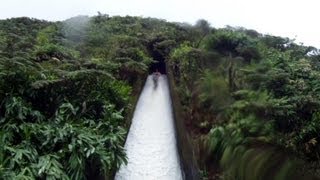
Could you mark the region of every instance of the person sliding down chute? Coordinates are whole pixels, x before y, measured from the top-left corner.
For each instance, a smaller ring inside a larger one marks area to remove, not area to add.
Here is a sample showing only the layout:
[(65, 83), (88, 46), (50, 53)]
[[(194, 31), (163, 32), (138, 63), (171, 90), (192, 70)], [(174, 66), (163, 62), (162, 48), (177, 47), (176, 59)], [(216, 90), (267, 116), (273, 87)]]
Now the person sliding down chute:
[(161, 75), (161, 74), (157, 69), (156, 72), (153, 73), (153, 76), (154, 88), (157, 88), (158, 82), (158, 80)]

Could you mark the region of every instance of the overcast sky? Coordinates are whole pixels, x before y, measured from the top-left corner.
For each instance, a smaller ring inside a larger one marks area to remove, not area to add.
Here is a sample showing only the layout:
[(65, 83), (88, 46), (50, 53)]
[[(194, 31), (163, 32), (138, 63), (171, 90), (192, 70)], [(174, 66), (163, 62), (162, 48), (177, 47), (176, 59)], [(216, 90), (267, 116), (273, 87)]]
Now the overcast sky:
[(295, 38), (297, 43), (302, 42), (306, 45), (311, 45), (320, 48), (320, 25), (319, 21), (320, 15), (320, 0), (198, 0), (194, 1), (190, 0), (0, 0), (0, 19), (24, 16), (32, 17), (49, 20), (63, 20), (78, 15), (96, 15), (98, 11), (111, 15), (130, 15), (148, 17), (155, 17), (171, 21), (192, 23), (201, 18), (208, 20), (213, 27), (224, 27), (225, 25), (240, 26), (256, 30), (262, 33), (265, 33), (292, 38)]

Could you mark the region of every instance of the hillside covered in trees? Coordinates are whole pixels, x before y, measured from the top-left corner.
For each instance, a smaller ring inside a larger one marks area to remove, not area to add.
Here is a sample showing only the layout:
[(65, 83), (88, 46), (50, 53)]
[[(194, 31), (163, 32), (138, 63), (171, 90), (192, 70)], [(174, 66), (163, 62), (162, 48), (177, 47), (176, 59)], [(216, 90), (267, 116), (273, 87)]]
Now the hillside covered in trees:
[(173, 76), (174, 89), (178, 94), (183, 116), (184, 124), (192, 140), (193, 149), (202, 179), (319, 179), (320, 172), (320, 51), (313, 47), (298, 45), (291, 39), (261, 34), (253, 30), (232, 27), (214, 28), (205, 20), (200, 20), (194, 25), (168, 22), (152, 18), (110, 16), (100, 13), (95, 17), (79, 16), (60, 22), (51, 22), (24, 17), (0, 20), (0, 179), (86, 179), (111, 178), (116, 170), (122, 163), (126, 163), (126, 156), (123, 147), (135, 101), (138, 97), (146, 76), (157, 68), (163, 73), (171, 72)]

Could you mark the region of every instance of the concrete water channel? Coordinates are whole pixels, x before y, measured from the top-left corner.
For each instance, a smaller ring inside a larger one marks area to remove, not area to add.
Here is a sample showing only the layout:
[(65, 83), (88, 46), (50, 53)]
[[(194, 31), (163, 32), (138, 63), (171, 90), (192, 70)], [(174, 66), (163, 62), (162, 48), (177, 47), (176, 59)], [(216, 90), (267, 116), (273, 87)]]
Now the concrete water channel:
[(132, 122), (125, 145), (125, 149), (128, 159), (128, 164), (121, 166), (115, 177), (116, 180), (178, 180), (185, 179), (183, 171), (181, 167), (177, 144), (172, 108), (172, 104), (169, 91), (167, 75), (161, 75), (157, 81), (157, 85), (156, 87), (151, 75), (149, 75), (138, 101), (133, 117)]

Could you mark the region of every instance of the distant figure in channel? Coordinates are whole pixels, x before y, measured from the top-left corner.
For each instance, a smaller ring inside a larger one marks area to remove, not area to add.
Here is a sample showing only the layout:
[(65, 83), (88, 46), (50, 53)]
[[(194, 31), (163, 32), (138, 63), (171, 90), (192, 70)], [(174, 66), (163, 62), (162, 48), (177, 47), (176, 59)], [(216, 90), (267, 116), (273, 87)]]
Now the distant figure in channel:
[(161, 75), (161, 74), (158, 70), (158, 69), (155, 70), (157, 71), (153, 73), (153, 77), (154, 87), (156, 89), (158, 84), (158, 80)]

